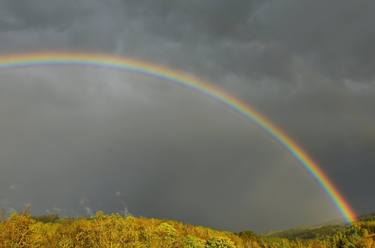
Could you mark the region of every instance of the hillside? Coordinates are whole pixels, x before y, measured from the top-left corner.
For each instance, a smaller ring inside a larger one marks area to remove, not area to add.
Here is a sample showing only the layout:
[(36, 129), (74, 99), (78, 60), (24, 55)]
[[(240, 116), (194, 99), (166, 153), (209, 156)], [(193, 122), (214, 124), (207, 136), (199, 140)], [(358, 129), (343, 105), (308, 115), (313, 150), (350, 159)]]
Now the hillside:
[(82, 247), (110, 247), (114, 248), (127, 247), (151, 247), (222, 248), (239, 248), (262, 247), (266, 248), (297, 247), (312, 247), (316, 248), (333, 247), (375, 247), (373, 236), (375, 232), (375, 221), (371, 220), (358, 222), (351, 226), (328, 226), (312, 229), (286, 231), (273, 236), (260, 236), (248, 231), (237, 233), (219, 231), (204, 227), (189, 225), (174, 221), (130, 216), (125, 217), (117, 214), (107, 215), (99, 211), (95, 216), (75, 219), (59, 218), (55, 215), (33, 217), (26, 213), (15, 213), (0, 223), (0, 247)]
[[(343, 232), (350, 227), (342, 220), (334, 220), (321, 225), (312, 227), (308, 227), (294, 228), (265, 234), (265, 236), (274, 237), (284, 238), (292, 240), (297, 240), (297, 239), (301, 240), (316, 239), (326, 239), (333, 236), (337, 233)], [(369, 223), (375, 220), (375, 213), (370, 213), (368, 214), (362, 215), (358, 217), (359, 221), (358, 223)]]
[(271, 233), (266, 235), (266, 236), (275, 237), (286, 238), (291, 240), (295, 240), (299, 239), (301, 240), (316, 239), (325, 239), (330, 237), (334, 235), (339, 232), (344, 232), (347, 227), (344, 225), (328, 225), (324, 226), (309, 228), (296, 228), (275, 232)]

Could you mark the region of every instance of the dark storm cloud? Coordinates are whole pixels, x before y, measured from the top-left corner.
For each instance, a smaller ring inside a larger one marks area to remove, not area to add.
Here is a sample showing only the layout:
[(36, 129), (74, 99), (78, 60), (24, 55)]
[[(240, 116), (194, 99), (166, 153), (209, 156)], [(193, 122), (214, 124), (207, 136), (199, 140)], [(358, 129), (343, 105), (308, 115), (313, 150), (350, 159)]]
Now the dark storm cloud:
[[(375, 2), (368, 0), (355, 1), (349, 0), (316, 1), (300, 0), (262, 1), (258, 0), (240, 1), (209, 0), (205, 1), (132, 0), (88, 1), (15, 1), (5, 0), (0, 2), (0, 53), (41, 50), (45, 49), (97, 51), (135, 57), (187, 71), (216, 83), (255, 106), (282, 127), (316, 158), (359, 212), (374, 211), (375, 201), (371, 197), (371, 190), (375, 185), (369, 175), (373, 174), (373, 163), (375, 159), (371, 148), (375, 147), (374, 126), (375, 87), (374, 78), (375, 55), (374, 45)], [(182, 171), (189, 174), (183, 167), (175, 170), (152, 144), (143, 145), (145, 150), (149, 150), (158, 165), (169, 164), (148, 174), (149, 187), (140, 191), (145, 197), (140, 200), (132, 199), (127, 203), (144, 214), (169, 216), (162, 203), (151, 197), (169, 190), (173, 196), (164, 201), (172, 204), (169, 200), (192, 192), (187, 189), (170, 188), (165, 184), (166, 178)], [(77, 96), (87, 89), (87, 85), (74, 91), (51, 85), (32, 84), (27, 95), (45, 92), (55, 106), (79, 104)], [(220, 227), (229, 226), (234, 228), (233, 217), (223, 218), (219, 208), (206, 221)], [(188, 149), (206, 150), (206, 155), (229, 148), (203, 142), (201, 146), (191, 145)], [(237, 156), (213, 159), (211, 164), (226, 164), (247, 153), (239, 148)], [(290, 221), (280, 218), (274, 226), (301, 224), (298, 220), (304, 213), (300, 212)], [(242, 189), (239, 194), (254, 196), (261, 193), (272, 194), (272, 190), (264, 186), (258, 191), (246, 192)], [(172, 161), (184, 160), (181, 164), (191, 164), (193, 160), (176, 151)], [(154, 98), (140, 94), (141, 90), (136, 90), (134, 98), (159, 102), (161, 97)], [(204, 217), (199, 216), (181, 206), (180, 210), (188, 212), (186, 220), (195, 221)], [(253, 220), (260, 229), (272, 227), (271, 221)], [(217, 169), (217, 177), (223, 180), (229, 171)], [(258, 162), (263, 165), (277, 163), (279, 156), (269, 161)], [(180, 215), (176, 208), (170, 211), (170, 216), (176, 218)], [(248, 181), (256, 180), (252, 186), (263, 185), (252, 175)], [(284, 174), (272, 167), (274, 177)], [(309, 223), (320, 213), (311, 213)], [(247, 183), (238, 183), (239, 188), (247, 188)], [(306, 199), (302, 202), (307, 208), (311, 202)], [(109, 72), (102, 76), (115, 80)], [(56, 96), (52, 94), (57, 90), (62, 90), (62, 94)], [(159, 120), (158, 125), (164, 126), (168, 121)], [(183, 137), (183, 129), (173, 134)], [(88, 82), (93, 80), (87, 76), (80, 81)], [(169, 141), (178, 147), (180, 140)], [(153, 209), (147, 209), (151, 202), (155, 203)], [(210, 126), (201, 127), (205, 134)], [(259, 156), (253, 155), (252, 161), (258, 161)], [(271, 172), (261, 178), (272, 178)], [(100, 106), (91, 113), (101, 112)], [(185, 202), (189, 209), (196, 207)], [(104, 156), (102, 161), (113, 161)], [(260, 148), (269, 151), (266, 145)], [(99, 207), (111, 209), (109, 205)], [(183, 100), (176, 97), (176, 103)], [(204, 199), (203, 195), (194, 200)], [(132, 113), (139, 112), (136, 107)], [(210, 185), (211, 179), (204, 183)], [(17, 182), (8, 182), (13, 186)], [(141, 189), (146, 184), (139, 184)], [(108, 186), (114, 192), (118, 191)], [(244, 201), (244, 206), (250, 202)], [(242, 136), (233, 136), (238, 139)]]
[(339, 77), (339, 79), (346, 78), (357, 80), (373, 79), (374, 73), (372, 69), (374, 66), (374, 51), (373, 44), (375, 37), (375, 32), (372, 26), (375, 17), (371, 14), (375, 10), (375, 5), (373, 1), (353, 1), (349, 0), (339, 1), (290, 1), (279, 1), (269, 5), (264, 10), (258, 22), (258, 28), (263, 30), (258, 37), (263, 40), (282, 43), (287, 49), (296, 54), (301, 56), (305, 56), (313, 60), (319, 66), (319, 70), (331, 76)]
[(10, 0), (5, 0), (0, 3), (1, 8), (2, 30), (9, 31), (20, 29), (33, 29), (35, 30), (49, 28), (57, 29), (61, 30), (68, 27), (73, 23), (78, 20), (78, 17), (82, 18), (89, 13), (89, 8), (87, 8), (78, 1), (72, 1), (56, 2), (40, 0), (34, 1), (23, 1), (23, 0), (15, 2)]

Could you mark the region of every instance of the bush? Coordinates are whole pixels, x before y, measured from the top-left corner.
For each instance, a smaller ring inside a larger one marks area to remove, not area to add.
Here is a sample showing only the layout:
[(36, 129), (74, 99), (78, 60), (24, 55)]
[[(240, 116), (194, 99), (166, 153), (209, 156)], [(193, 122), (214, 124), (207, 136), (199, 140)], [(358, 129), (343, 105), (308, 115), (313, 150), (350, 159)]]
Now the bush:
[(207, 242), (205, 247), (208, 248), (236, 248), (236, 247), (233, 241), (228, 238), (224, 237), (214, 237), (210, 239)]
[(184, 245), (185, 248), (205, 248), (206, 241), (197, 237), (192, 235), (188, 235), (185, 240)]
[(59, 220), (59, 216), (56, 214), (49, 214), (47, 215), (42, 215), (34, 217), (33, 217), (36, 221), (44, 223), (54, 223), (58, 221)]

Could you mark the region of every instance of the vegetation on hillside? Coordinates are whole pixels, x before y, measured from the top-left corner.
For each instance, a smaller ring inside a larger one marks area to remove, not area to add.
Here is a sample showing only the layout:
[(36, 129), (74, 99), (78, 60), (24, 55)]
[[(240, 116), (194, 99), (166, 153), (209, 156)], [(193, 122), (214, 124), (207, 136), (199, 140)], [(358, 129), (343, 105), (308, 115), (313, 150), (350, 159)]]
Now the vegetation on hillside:
[(283, 231), (276, 232), (266, 235), (269, 236), (276, 237), (285, 238), (293, 240), (302, 239), (302, 240), (311, 239), (326, 239), (336, 234), (337, 233), (345, 231), (347, 227), (344, 225), (324, 225), (326, 226), (322, 226), (314, 228), (296, 228), (290, 229)]
[(194, 248), (270, 248), (307, 247), (314, 248), (337, 247), (343, 248), (358, 247), (368, 248), (375, 247), (374, 237), (375, 229), (375, 220), (361, 221), (350, 226), (331, 226), (305, 230), (304, 235), (302, 230), (289, 232), (290, 236), (285, 232), (284, 237), (266, 236), (260, 236), (249, 231), (237, 233), (223, 232), (204, 227), (189, 225), (174, 221), (129, 216), (125, 217), (118, 214), (106, 215), (102, 212), (98, 212), (92, 217), (69, 219), (51, 215), (34, 217), (25, 212), (15, 213), (0, 222), (0, 248), (40, 247), (83, 248), (89, 247), (94, 248), (118, 248), (122, 247), (143, 248), (149, 247)]

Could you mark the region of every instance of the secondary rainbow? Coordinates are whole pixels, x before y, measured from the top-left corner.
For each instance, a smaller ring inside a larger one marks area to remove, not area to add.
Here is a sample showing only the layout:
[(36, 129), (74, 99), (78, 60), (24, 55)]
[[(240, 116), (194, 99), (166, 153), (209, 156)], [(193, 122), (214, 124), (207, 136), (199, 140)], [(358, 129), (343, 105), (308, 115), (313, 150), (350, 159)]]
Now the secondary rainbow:
[(73, 65), (106, 67), (140, 73), (156, 77), (170, 81), (191, 89), (215, 99), (241, 114), (271, 135), (277, 141), (287, 149), (301, 164), (307, 171), (320, 185), (327, 194), (343, 217), (348, 222), (352, 222), (356, 220), (356, 215), (347, 202), (327, 176), (306, 152), (284, 132), (249, 105), (214, 85), (191, 75), (164, 67), (146, 62), (128, 58), (110, 55), (99, 54), (95, 54), (55, 52), (49, 52), (45, 53), (13, 54), (0, 56), (0, 68), (21, 67), (48, 65)]

